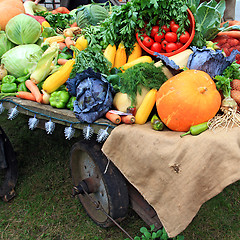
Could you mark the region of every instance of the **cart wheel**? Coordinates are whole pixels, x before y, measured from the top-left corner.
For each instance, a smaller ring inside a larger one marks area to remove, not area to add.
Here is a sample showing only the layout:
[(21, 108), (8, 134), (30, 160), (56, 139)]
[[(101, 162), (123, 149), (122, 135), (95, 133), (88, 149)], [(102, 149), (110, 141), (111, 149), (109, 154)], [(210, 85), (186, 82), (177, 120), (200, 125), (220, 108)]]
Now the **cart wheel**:
[(2, 198), (6, 202), (11, 200), (16, 194), (14, 189), (17, 181), (18, 170), (17, 165), (17, 160), (12, 146), (7, 136), (1, 127), (0, 128), (0, 198)]
[(89, 195), (95, 202), (91, 201), (85, 192), (78, 194), (79, 199), (87, 213), (97, 225), (104, 227), (108, 227), (114, 224), (104, 212), (96, 208), (96, 202), (100, 204), (108, 215), (117, 222), (119, 222), (125, 218), (127, 214), (129, 205), (129, 199), (127, 187), (125, 179), (118, 169), (114, 165), (113, 163), (108, 161), (108, 160), (101, 150), (102, 145), (93, 140), (83, 140), (74, 144), (71, 151), (70, 160), (70, 164), (73, 183), (76, 186), (82, 183), (87, 183)]

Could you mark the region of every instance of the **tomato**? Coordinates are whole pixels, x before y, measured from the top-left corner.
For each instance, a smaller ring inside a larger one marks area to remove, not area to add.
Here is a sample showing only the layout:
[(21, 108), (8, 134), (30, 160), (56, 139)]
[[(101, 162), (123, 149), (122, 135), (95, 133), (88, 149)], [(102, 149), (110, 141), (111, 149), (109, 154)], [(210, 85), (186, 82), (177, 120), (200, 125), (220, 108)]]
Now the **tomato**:
[(151, 47), (151, 50), (155, 52), (159, 52), (158, 53), (160, 52), (162, 48), (160, 43), (158, 42), (154, 42)]
[(164, 39), (161, 43), (162, 49), (165, 50), (166, 49), (166, 45), (169, 43)]
[(159, 26), (153, 26), (151, 30), (151, 33), (150, 35), (153, 39), (154, 37), (158, 32), (159, 30)]
[(176, 43), (171, 42), (167, 44), (166, 45), (166, 52), (168, 53), (176, 51), (178, 48), (176, 44)]
[(164, 33), (162, 32), (158, 33), (154, 36), (155, 43), (156, 42), (161, 42), (164, 38)]
[(170, 27), (168, 27), (165, 25), (164, 24), (161, 28), (163, 31), (165, 33), (170, 31)]
[(176, 44), (178, 48), (178, 49), (182, 47), (184, 45), (180, 42), (176, 42)]
[(165, 35), (165, 40), (168, 42), (176, 42), (177, 40), (177, 34), (174, 32), (167, 32)]
[(154, 40), (148, 36), (146, 36), (143, 41), (143, 43), (142, 41), (143, 45), (147, 47), (147, 48), (151, 47), (154, 42)]
[(186, 30), (184, 33), (180, 35), (179, 40), (180, 42), (184, 44), (185, 43), (189, 40), (190, 36), (190, 35)]

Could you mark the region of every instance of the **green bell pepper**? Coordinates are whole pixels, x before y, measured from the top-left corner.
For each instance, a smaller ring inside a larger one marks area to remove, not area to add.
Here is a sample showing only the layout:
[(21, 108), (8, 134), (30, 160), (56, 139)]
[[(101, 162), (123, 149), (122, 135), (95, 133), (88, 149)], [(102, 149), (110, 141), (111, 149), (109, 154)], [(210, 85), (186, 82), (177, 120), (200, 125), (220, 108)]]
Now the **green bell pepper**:
[(63, 59), (67, 59), (67, 60), (72, 58), (74, 57), (70, 54), (61, 52), (58, 56), (58, 58)]
[(24, 82), (30, 78), (30, 74), (27, 74), (27, 75), (17, 78), (16, 81), (17, 83), (21, 83)]
[(67, 104), (67, 108), (71, 110), (72, 112), (74, 108), (74, 102), (76, 99), (76, 97), (72, 96), (71, 96)]
[(65, 108), (70, 97), (70, 94), (66, 91), (62, 90), (64, 91), (56, 91), (52, 93), (51, 94), (49, 101), (51, 106), (57, 108)]
[(2, 83), (14, 83), (16, 80), (17, 79), (13, 76), (11, 75), (7, 75), (2, 78)]
[(19, 85), (18, 83), (18, 91), (22, 91), (26, 92), (29, 91), (25, 84), (25, 80), (23, 83), (22, 81)]
[(17, 84), (15, 83), (3, 83), (1, 86), (1, 93), (12, 93), (17, 92)]

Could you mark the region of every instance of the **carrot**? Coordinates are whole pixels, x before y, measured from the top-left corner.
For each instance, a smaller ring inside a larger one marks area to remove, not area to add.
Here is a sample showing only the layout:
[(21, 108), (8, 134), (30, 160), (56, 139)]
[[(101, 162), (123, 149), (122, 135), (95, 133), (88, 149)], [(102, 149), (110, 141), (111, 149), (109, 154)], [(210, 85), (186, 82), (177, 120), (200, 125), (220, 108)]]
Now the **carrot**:
[(17, 91), (16, 97), (27, 100), (36, 101), (36, 99), (32, 93), (31, 92), (19, 91), (18, 93)]
[(62, 51), (66, 46), (67, 45), (63, 42), (59, 42), (58, 45), (59, 45), (59, 49)]
[(65, 39), (65, 43), (68, 48), (70, 48), (71, 45), (75, 46), (73, 45), (75, 45), (75, 41), (71, 39), (73, 38), (70, 37), (66, 37)]
[(238, 30), (232, 30), (230, 31), (220, 32), (219, 31), (218, 36), (223, 36), (224, 35), (235, 38), (240, 39), (240, 31)]
[(26, 80), (25, 83), (26, 86), (34, 96), (36, 100), (38, 103), (42, 103), (43, 97), (38, 87), (35, 83), (30, 80)]
[(106, 118), (115, 124), (119, 124), (121, 122), (121, 118), (118, 114), (112, 113), (108, 111), (105, 116)]
[(223, 27), (224, 24), (228, 22), (229, 24), (229, 26), (238, 25), (240, 25), (240, 21), (235, 20), (229, 21), (231, 20), (223, 22), (219, 25), (222, 27)]
[(69, 27), (78, 27), (77, 22), (75, 22)]
[(135, 117), (132, 115), (125, 115), (121, 116), (121, 121), (126, 124), (131, 124), (135, 123)]
[(57, 61), (58, 64), (60, 65), (64, 65), (68, 60), (67, 59), (59, 58)]

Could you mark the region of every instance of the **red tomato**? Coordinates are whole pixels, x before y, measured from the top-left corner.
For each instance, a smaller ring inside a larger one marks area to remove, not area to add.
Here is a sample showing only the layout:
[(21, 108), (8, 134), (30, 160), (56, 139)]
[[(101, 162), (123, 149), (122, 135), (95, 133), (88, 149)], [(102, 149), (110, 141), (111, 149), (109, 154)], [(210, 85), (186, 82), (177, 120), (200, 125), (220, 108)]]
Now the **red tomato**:
[(155, 43), (156, 42), (161, 42), (164, 38), (164, 33), (162, 32), (158, 33), (154, 36)]
[(184, 45), (180, 42), (176, 42), (176, 44), (178, 48), (178, 49), (182, 47)]
[(177, 34), (174, 32), (167, 32), (165, 35), (165, 40), (168, 42), (176, 42), (177, 40)]
[(170, 27), (171, 31), (176, 33), (178, 31), (179, 27), (179, 25), (177, 24), (172, 24)]
[(168, 27), (165, 25), (164, 24), (161, 28), (163, 31), (165, 33), (170, 31), (170, 27)]
[(151, 30), (151, 33), (150, 35), (153, 39), (154, 37), (158, 32), (159, 30), (159, 26), (153, 26)]
[(151, 47), (151, 50), (155, 52), (159, 52), (158, 53), (160, 52), (162, 48), (160, 43), (158, 42), (154, 42)]
[(161, 43), (162, 49), (165, 50), (166, 49), (166, 45), (169, 43), (164, 39)]
[(147, 48), (151, 47), (154, 42), (154, 40), (148, 36), (146, 36), (143, 41), (143, 43), (142, 41), (143, 45), (147, 47)]
[(180, 42), (184, 44), (185, 43), (189, 40), (190, 36), (190, 35), (186, 30), (184, 33), (180, 35), (179, 40)]
[(171, 42), (166, 45), (166, 49), (165, 49), (167, 53), (173, 52), (177, 50), (178, 48), (176, 44), (176, 43)]

